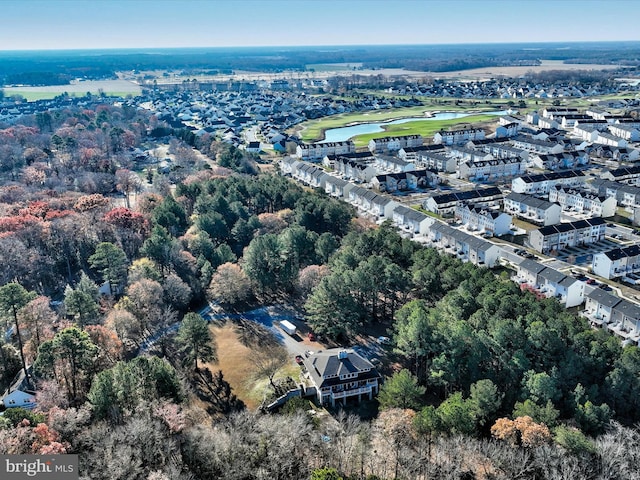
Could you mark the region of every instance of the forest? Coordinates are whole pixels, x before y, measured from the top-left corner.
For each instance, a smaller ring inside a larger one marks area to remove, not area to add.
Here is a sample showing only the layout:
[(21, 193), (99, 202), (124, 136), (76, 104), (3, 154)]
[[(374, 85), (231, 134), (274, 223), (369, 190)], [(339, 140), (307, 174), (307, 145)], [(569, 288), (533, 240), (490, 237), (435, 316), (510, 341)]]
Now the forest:
[(244, 47), (120, 50), (38, 51), (31, 52), (9, 51), (0, 53), (0, 85), (18, 84), (31, 85), (57, 84), (66, 78), (103, 79), (116, 78), (116, 71), (180, 70), (189, 75), (205, 72), (260, 71), (265, 72), (304, 71), (316, 64), (361, 63), (364, 68), (404, 68), (408, 70), (442, 72), (493, 66), (537, 65), (541, 59), (563, 60), (569, 63), (639, 65), (640, 47), (637, 42), (576, 42), (571, 43), (493, 44), (455, 45), (370, 45), (331, 47)]
[[(586, 322), (551, 299), (541, 301), (509, 281), (509, 273), (477, 268), (401, 237), (389, 223), (376, 227), (358, 219), (348, 205), (273, 174), (261, 173), (250, 156), (208, 135), (192, 141), (200, 155), (153, 115), (129, 105), (113, 106), (96, 101), (82, 107), (36, 114), (0, 128), (0, 302), (1, 323), (0, 380), (4, 391), (21, 371), (26, 385), (36, 389), (37, 409), (11, 408), (0, 419), (0, 453), (78, 453), (82, 479), (310, 479), (581, 478), (637, 478), (640, 353), (637, 347), (624, 347), (604, 331), (591, 329)], [(290, 400), (278, 413), (249, 412), (220, 372), (207, 366), (219, 355), (211, 328), (196, 311), (209, 300), (236, 311), (282, 302), (299, 308), (309, 326), (328, 343), (350, 345), (372, 328), (388, 329), (395, 368), (383, 366), (386, 377), (371, 419), (336, 410), (326, 419), (313, 414), (307, 401)], [(157, 141), (150, 132), (165, 130), (176, 167), (169, 174), (132, 158), (129, 152)]]

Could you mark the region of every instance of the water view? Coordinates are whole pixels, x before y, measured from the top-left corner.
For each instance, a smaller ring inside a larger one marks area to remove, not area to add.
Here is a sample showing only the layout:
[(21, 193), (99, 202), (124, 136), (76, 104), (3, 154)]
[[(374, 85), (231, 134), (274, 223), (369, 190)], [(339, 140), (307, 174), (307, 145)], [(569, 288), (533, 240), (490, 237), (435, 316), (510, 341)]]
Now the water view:
[(325, 130), (325, 138), (322, 142), (338, 142), (347, 140), (355, 136), (365, 134), (383, 132), (385, 125), (399, 124), (416, 121), (444, 120), (457, 119), (472, 115), (505, 115), (508, 111), (493, 111), (489, 112), (466, 113), (458, 112), (445, 112), (437, 113), (430, 117), (411, 117), (391, 121), (370, 123), (366, 123), (345, 127), (331, 129)]

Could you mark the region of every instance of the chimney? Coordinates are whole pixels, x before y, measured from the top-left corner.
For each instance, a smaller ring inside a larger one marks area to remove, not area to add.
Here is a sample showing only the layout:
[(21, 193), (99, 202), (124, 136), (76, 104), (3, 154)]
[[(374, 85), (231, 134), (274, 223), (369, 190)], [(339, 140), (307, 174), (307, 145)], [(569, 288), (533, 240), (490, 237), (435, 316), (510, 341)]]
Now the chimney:
[(338, 358), (341, 360), (346, 359), (348, 356), (348, 354), (346, 350), (341, 350), (338, 355)]

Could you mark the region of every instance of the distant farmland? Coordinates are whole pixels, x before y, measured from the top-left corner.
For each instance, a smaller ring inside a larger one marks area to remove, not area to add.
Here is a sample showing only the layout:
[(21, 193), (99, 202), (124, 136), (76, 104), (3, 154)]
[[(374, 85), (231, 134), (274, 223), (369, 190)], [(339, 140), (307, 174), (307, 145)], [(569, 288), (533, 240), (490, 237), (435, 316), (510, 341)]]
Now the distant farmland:
[(108, 95), (126, 96), (131, 95), (135, 96), (141, 94), (141, 87), (135, 83), (125, 80), (112, 80), (85, 81), (64, 85), (38, 86), (36, 87), (20, 86), (3, 88), (6, 96), (17, 95), (21, 95), (29, 101), (52, 98), (66, 92), (72, 96), (83, 96), (88, 92), (96, 95), (102, 92)]

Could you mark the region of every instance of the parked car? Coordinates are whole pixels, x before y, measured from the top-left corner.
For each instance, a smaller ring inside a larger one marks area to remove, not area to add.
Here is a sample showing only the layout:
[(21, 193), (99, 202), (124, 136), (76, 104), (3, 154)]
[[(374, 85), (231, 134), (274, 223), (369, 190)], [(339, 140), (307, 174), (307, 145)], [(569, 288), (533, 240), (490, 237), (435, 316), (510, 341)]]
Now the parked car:
[(316, 341), (316, 336), (314, 332), (310, 332), (309, 331), (308, 336), (309, 341)]
[(302, 365), (304, 361), (303, 357), (300, 355), (296, 355), (295, 358), (295, 360), (298, 365)]
[(379, 344), (386, 345), (390, 344), (391, 342), (390, 338), (385, 336), (380, 336), (376, 339)]

